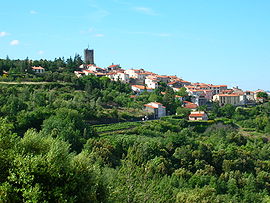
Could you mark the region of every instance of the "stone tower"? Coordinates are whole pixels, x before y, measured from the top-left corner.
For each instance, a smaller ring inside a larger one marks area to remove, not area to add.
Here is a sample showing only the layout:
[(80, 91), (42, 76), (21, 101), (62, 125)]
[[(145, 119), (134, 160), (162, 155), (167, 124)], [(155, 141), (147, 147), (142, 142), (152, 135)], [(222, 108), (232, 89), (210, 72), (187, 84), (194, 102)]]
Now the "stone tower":
[(87, 48), (87, 49), (84, 50), (84, 60), (85, 64), (94, 64), (94, 51), (92, 48), (91, 50)]

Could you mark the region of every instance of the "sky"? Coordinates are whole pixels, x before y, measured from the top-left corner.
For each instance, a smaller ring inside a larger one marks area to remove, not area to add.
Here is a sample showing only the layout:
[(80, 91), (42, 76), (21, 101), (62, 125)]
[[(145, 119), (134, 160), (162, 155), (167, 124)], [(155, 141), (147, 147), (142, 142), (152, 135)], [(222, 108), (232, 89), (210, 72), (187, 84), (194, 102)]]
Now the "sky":
[(1, 2), (0, 13), (0, 58), (4, 58), (8, 55), (12, 59), (48, 59), (52, 60), (59, 57), (72, 57), (76, 54), (83, 55), (83, 49), (88, 47), (95, 50), (95, 64), (101, 67), (106, 67), (112, 64), (119, 64), (125, 69), (140, 68), (160, 74), (169, 75), (175, 75), (192, 82), (202, 82), (212, 84), (225, 84), (231, 87), (238, 86), (245, 90), (255, 90), (259, 89), (270, 90), (270, 0), (252, 0), (75, 0), (42, 1), (32, 0), (11, 0)]

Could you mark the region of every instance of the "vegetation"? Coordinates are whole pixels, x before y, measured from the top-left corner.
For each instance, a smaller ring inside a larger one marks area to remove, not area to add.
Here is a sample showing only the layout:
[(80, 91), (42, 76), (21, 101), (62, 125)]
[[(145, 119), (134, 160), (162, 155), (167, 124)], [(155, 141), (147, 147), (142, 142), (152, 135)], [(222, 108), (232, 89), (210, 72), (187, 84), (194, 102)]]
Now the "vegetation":
[[(226, 105), (222, 107), (214, 104), (208, 114), (211, 120), (200, 122), (189, 122), (186, 118), (189, 111), (180, 107), (181, 103), (177, 100), (170, 88), (162, 86), (153, 93), (146, 93), (130, 99), (131, 91), (129, 86), (118, 82), (111, 82), (108, 78), (84, 77), (68, 82), (53, 82), (38, 84), (19, 84), (13, 85), (1, 84), (0, 89), (0, 202), (7, 202), (190, 202), (270, 202), (270, 145), (269, 141), (270, 131), (270, 102), (248, 108)], [(165, 117), (161, 119), (144, 122), (124, 122), (109, 124), (96, 124), (100, 122), (105, 123), (139, 119), (130, 111), (123, 112), (123, 109), (132, 109), (139, 112), (142, 105), (150, 101), (162, 101), (172, 113), (177, 111), (177, 115)]]

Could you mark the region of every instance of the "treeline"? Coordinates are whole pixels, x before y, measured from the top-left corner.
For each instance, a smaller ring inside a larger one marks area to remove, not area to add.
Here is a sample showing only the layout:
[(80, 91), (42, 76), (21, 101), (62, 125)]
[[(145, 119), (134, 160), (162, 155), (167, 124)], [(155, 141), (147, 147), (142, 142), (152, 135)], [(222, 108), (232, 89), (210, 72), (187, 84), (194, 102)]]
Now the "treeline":
[(53, 60), (39, 59), (41, 60), (31, 60), (27, 58), (23, 60), (16, 59), (18, 60), (11, 60), (7, 55), (7, 59), (0, 59), (0, 74), (2, 74), (4, 70), (12, 74), (13, 73), (21, 73), (30, 72), (31, 74), (31, 68), (34, 66), (40, 66), (44, 68), (48, 71), (52, 71), (53, 72), (61, 70), (65, 72), (73, 72), (77, 68), (83, 63), (82, 59), (80, 55), (76, 54), (73, 59), (71, 56), (70, 58), (66, 59), (63, 57), (56, 58)]

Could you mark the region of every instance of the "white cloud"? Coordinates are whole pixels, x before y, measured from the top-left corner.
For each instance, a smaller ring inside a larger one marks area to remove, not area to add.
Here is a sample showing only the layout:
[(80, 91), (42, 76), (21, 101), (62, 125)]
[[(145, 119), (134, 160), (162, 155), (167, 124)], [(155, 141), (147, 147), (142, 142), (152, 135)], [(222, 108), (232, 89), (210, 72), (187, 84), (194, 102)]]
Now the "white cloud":
[(104, 37), (106, 35), (99, 33), (94, 35), (96, 37)]
[(37, 11), (33, 10), (31, 10), (30, 13), (31, 14), (35, 15), (35, 14), (39, 13)]
[(43, 50), (40, 50), (37, 52), (39, 55), (43, 55), (44, 53), (44, 51)]
[(10, 43), (10, 45), (15, 46), (19, 44), (19, 40), (12, 40)]
[(151, 16), (157, 15), (157, 14), (153, 9), (145, 7), (134, 7), (133, 9), (138, 12), (148, 15), (153, 15)]
[(0, 37), (3, 37), (8, 35), (8, 33), (6, 32), (0, 32)]

